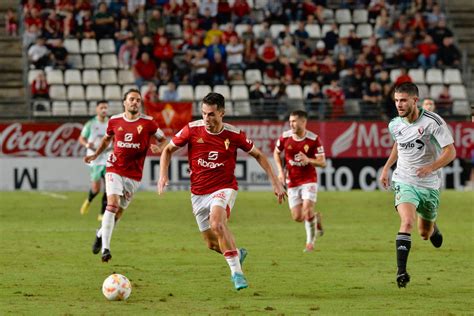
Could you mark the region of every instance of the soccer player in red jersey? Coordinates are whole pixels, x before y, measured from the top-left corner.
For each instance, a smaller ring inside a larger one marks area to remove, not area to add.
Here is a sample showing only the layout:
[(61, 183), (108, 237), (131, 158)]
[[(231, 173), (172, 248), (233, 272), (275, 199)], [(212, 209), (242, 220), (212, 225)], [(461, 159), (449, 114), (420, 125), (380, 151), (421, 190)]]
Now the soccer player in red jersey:
[(102, 261), (107, 262), (111, 259), (110, 244), (112, 234), (114, 227), (131, 201), (140, 184), (142, 176), (144, 161), (152, 139), (156, 139), (160, 145), (154, 147), (153, 152), (160, 151), (166, 144), (166, 138), (152, 117), (144, 115), (139, 112), (142, 100), (139, 90), (131, 89), (125, 94), (123, 102), (125, 112), (111, 117), (108, 123), (106, 133), (94, 154), (85, 157), (84, 161), (88, 163), (96, 159), (108, 146), (113, 139), (113, 151), (107, 159), (106, 176), (107, 207), (103, 216), (101, 228), (97, 232), (95, 241), (93, 245), (93, 253), (97, 254), (102, 249)]
[[(326, 163), (324, 149), (317, 134), (306, 129), (307, 119), (307, 112), (299, 110), (291, 113), (289, 119), (291, 130), (285, 131), (278, 140), (274, 152), (274, 158), (278, 171), (278, 178), (282, 183), (286, 183), (288, 187), (288, 200), (291, 211), (292, 217), (295, 221), (300, 222), (304, 221), (307, 237), (304, 252), (313, 251), (317, 233), (318, 231), (321, 236), (323, 232), (320, 213), (314, 211), (315, 204), (317, 199), (317, 176), (316, 167), (325, 167)], [(286, 169), (286, 177), (280, 155), (283, 150)]]
[(159, 194), (163, 193), (169, 180), (168, 175), (169, 164), (172, 154), (181, 147), (188, 145), (188, 159), (190, 167), (191, 195), (192, 208), (199, 228), (208, 247), (217, 252), (223, 254), (231, 270), (232, 279), (237, 290), (249, 287), (243, 274), (241, 266), (248, 252), (243, 248), (237, 249), (236, 243), (227, 223), (229, 217), (237, 195), (238, 185), (234, 173), (236, 164), (237, 150), (241, 149), (256, 159), (268, 176), (272, 184), (275, 193), (280, 204), (285, 198), (286, 192), (274, 173), (268, 160), (265, 156), (246, 136), (244, 132), (229, 124), (223, 122), (225, 110), (225, 101), (223, 95), (216, 93), (210, 93), (202, 99), (201, 109), (203, 119), (191, 122), (175, 135), (162, 152), (160, 166), (160, 175), (157, 188)]

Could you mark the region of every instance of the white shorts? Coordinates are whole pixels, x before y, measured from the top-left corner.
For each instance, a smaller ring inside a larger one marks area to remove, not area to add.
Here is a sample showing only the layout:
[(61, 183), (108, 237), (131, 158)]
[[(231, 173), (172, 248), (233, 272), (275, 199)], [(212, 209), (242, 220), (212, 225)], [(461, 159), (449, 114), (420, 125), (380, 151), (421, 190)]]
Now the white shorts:
[(230, 213), (234, 205), (237, 194), (237, 191), (233, 189), (221, 189), (210, 194), (202, 195), (198, 195), (192, 194), (191, 199), (193, 211), (200, 231), (203, 232), (210, 229), (209, 216), (210, 218), (210, 212), (213, 206), (221, 206), (226, 210), (228, 219), (230, 217)]
[(114, 194), (120, 196), (120, 205), (119, 205), (122, 209), (126, 209), (131, 201), (135, 192), (136, 192), (140, 185), (140, 182), (131, 179), (126, 177), (121, 176), (115, 173), (108, 172), (105, 177), (106, 181), (105, 180), (106, 186), (106, 192), (108, 196)]
[(288, 200), (290, 209), (298, 205), (303, 203), (303, 200), (309, 200), (315, 202), (317, 201), (317, 192), (318, 188), (317, 183), (307, 183), (302, 185), (288, 189)]

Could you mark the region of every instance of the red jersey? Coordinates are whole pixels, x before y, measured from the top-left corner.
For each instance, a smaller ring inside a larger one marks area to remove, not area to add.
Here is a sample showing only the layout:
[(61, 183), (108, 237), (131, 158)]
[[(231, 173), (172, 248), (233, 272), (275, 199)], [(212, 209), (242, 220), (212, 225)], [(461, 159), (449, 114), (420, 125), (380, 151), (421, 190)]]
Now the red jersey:
[(109, 120), (107, 128), (106, 135), (110, 136), (114, 136), (113, 152), (108, 156), (106, 171), (115, 173), (120, 175), (137, 181), (141, 181), (144, 162), (150, 143), (150, 138), (155, 134), (159, 139), (164, 137), (163, 132), (159, 129), (157, 124), (152, 117), (142, 114), (136, 119), (132, 121), (125, 118), (124, 113), (112, 116)]
[(237, 190), (238, 186), (236, 178), (234, 174), (236, 164), (237, 150), (239, 148), (246, 152), (250, 152), (254, 146), (253, 142), (248, 140), (244, 132), (229, 124), (224, 123), (224, 127), (222, 131), (214, 134), (207, 131), (203, 120), (197, 120), (190, 123), (174, 136), (171, 143), (179, 148), (188, 145), (188, 157), (191, 173), (191, 193), (199, 195), (209, 194), (218, 190), (228, 188)]
[(283, 133), (276, 143), (276, 149), (280, 152), (285, 151), (285, 161), (287, 173), (286, 176), (286, 181), (289, 188), (296, 187), (308, 183), (317, 182), (317, 177), (316, 168), (309, 164), (303, 166), (298, 157), (299, 152), (304, 153), (307, 157), (311, 159), (324, 154), (324, 148), (320, 141), (320, 138), (314, 132), (306, 131), (304, 138), (299, 138), (290, 130)]

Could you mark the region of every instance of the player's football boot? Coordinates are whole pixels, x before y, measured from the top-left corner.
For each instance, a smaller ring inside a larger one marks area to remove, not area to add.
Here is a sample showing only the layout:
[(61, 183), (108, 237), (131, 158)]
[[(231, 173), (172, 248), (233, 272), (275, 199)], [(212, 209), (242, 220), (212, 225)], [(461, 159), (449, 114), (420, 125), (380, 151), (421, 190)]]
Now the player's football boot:
[(304, 248), (303, 252), (312, 252), (314, 249), (314, 244), (312, 243), (308, 243), (307, 245), (306, 243), (305, 250)]
[(101, 258), (102, 262), (108, 262), (112, 257), (111, 253), (109, 249), (104, 249), (103, 254), (102, 252), (102, 256)]
[(97, 218), (98, 221), (101, 222), (103, 217), (102, 213), (101, 215), (100, 213)]
[(240, 265), (242, 266), (245, 260), (248, 253), (248, 251), (244, 248), (240, 248), (239, 251), (239, 257)]
[(430, 238), (430, 240), (434, 247), (438, 248), (441, 247), (443, 241), (443, 237), (436, 224), (434, 226), (434, 230)]
[(324, 230), (320, 221), (318, 221), (316, 225), (316, 227), (317, 235), (321, 237), (322, 236), (324, 235)]
[(234, 283), (236, 290), (240, 290), (248, 287), (247, 281), (244, 275), (236, 272), (232, 275), (232, 279)]
[(102, 238), (97, 236), (97, 230), (96, 233), (95, 240), (92, 246), (92, 250), (93, 254), (98, 254), (100, 252), (102, 245)]
[(410, 281), (410, 277), (408, 273), (406, 272), (402, 273), (397, 275), (397, 284), (399, 288), (405, 288), (406, 286)]
[(89, 209), (90, 203), (88, 199), (86, 199), (83, 203), (80, 210), (80, 214), (82, 215), (86, 215), (88, 213)]

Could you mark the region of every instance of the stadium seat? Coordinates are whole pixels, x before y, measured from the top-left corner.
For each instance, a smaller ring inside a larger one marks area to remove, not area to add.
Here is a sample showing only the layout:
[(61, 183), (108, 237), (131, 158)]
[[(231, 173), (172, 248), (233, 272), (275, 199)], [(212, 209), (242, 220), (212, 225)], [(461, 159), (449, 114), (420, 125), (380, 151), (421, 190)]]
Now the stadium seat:
[(456, 100), (453, 102), (452, 113), (453, 115), (458, 116), (467, 116), (471, 115), (471, 111), (472, 111), (468, 101), (466, 100)]
[(113, 54), (105, 54), (101, 56), (101, 68), (106, 68), (106, 69), (110, 68), (114, 69), (118, 68), (118, 62), (117, 55)]
[(98, 53), (97, 41), (94, 39), (89, 39), (85, 38), (87, 39), (82, 39), (81, 44), (81, 53), (83, 54), (87, 54)]
[(323, 12), (323, 16), (325, 23), (330, 23), (334, 22), (334, 11), (332, 9), (326, 8), (325, 8)]
[(304, 98), (303, 95), (303, 91), (300, 85), (288, 85), (286, 88), (286, 92), (288, 96), (289, 99), (296, 99), (301, 100)]
[(252, 29), (255, 36), (258, 38), (260, 33), (261, 32), (263, 28), (262, 24), (254, 24)]
[(63, 84), (64, 82), (63, 78), (63, 74), (62, 70), (55, 69), (51, 69), (46, 71), (46, 79), (49, 85), (50, 84)]
[(336, 23), (340, 24), (347, 23), (352, 23), (352, 21), (351, 14), (349, 9), (336, 9), (335, 16)]
[(72, 101), (70, 104), (70, 112), (71, 116), (84, 116), (88, 115), (88, 110), (87, 103), (84, 101)]
[(66, 89), (64, 85), (51, 85), (49, 91), (50, 98), (53, 100), (66, 100), (67, 98)]
[(86, 88), (86, 100), (101, 100), (104, 98), (103, 95), (103, 91), (101, 86), (99, 85), (88, 85)]
[(453, 99), (467, 100), (467, 93), (464, 85), (460, 84), (454, 84), (449, 86), (449, 92), (452, 98)]
[(260, 10), (264, 9), (267, 4), (268, 4), (268, 0), (254, 0), (254, 9)]
[(194, 91), (193, 86), (189, 85), (179, 85), (177, 88), (177, 92), (179, 100), (183, 100), (187, 101), (194, 100)]
[(83, 82), (83, 84), (87, 85), (92, 84), (98, 84), (100, 83), (99, 74), (98, 70), (92, 69), (94, 70), (90, 69), (88, 70), (84, 70), (82, 74)]
[(228, 85), (218, 85), (214, 86), (213, 92), (222, 94), (226, 100), (230, 99), (230, 89)]
[(356, 28), (356, 34), (358, 37), (363, 39), (371, 37), (373, 34), (373, 29), (371, 24), (365, 23), (363, 24), (358, 24)]
[(285, 27), (283, 24), (272, 24), (270, 27), (270, 31), (274, 39), (278, 38), (281, 31), (284, 31)]
[(106, 85), (104, 91), (104, 96), (106, 100), (118, 100), (118, 101), (122, 100), (121, 87), (118, 85)]
[(99, 69), (101, 68), (99, 55), (97, 54), (88, 54), (84, 56), (83, 62), (84, 64), (84, 68), (89, 69)]
[(75, 38), (68, 38), (64, 40), (64, 46), (70, 55), (71, 54), (79, 54), (80, 52), (80, 47), (79, 40)]
[(126, 84), (128, 85), (123, 85), (122, 88), (122, 99), (126, 92), (127, 92), (131, 89), (137, 89), (139, 88), (135, 85), (131, 84)]
[(55, 116), (69, 116), (69, 106), (68, 102), (64, 101), (54, 101), (52, 104), (52, 115)]
[(430, 97), (435, 100), (437, 100), (443, 88), (443, 85), (439, 84), (435, 84), (430, 86)]
[(247, 116), (252, 114), (252, 113), (249, 101), (249, 93), (248, 89), (246, 85), (235, 85), (231, 87), (231, 98), (233, 101), (234, 108), (233, 108), (235, 117), (236, 116)]
[(119, 70), (118, 73), (118, 83), (122, 85), (127, 84), (131, 84), (135, 83), (135, 79), (133, 73), (129, 70)]
[(166, 27), (166, 32), (171, 35), (172, 38), (181, 38), (183, 37), (181, 25), (179, 24), (167, 24)]
[(85, 95), (84, 92), (84, 87), (81, 85), (69, 85), (67, 89), (68, 97), (67, 95), (68, 100), (84, 100)]
[(115, 49), (116, 51), (114, 40), (112, 39), (100, 39), (99, 41), (98, 48), (98, 52), (101, 54), (114, 53), (115, 55)]
[(408, 72), (408, 74), (412, 79), (414, 83), (424, 83), (425, 81), (425, 74), (424, 69), (420, 68), (415, 68), (417, 69), (410, 69)]
[(235, 30), (239, 37), (241, 37), (244, 31), (247, 29), (248, 25), (249, 24), (238, 24), (235, 26)]
[(306, 25), (306, 30), (308, 33), (310, 38), (315, 39), (321, 38), (321, 30), (319, 25), (317, 24), (310, 24)]
[(430, 97), (430, 93), (429, 88), (426, 84), (418, 84), (419, 96), (420, 100), (422, 100)]
[(446, 84), (462, 84), (462, 80), (461, 73), (459, 69), (445, 69), (444, 72), (443, 82)]
[(321, 31), (321, 38), (324, 38), (327, 32), (329, 32), (331, 29), (331, 25), (329, 24), (323, 24)]
[(355, 29), (354, 25), (352, 24), (340, 24), (339, 27), (339, 37), (348, 37), (350, 33), (350, 31)]
[(100, 71), (100, 84), (104, 85), (113, 84), (117, 84), (117, 74), (115, 70), (111, 69), (104, 69)]
[(352, 23), (358, 24), (363, 23), (367, 23), (368, 21), (368, 11), (365, 9), (355, 9), (353, 12), (352, 19)]
[(80, 54), (69, 54), (67, 58), (68, 62), (72, 68), (81, 69), (84, 67), (83, 62), (82, 55)]
[(431, 68), (426, 71), (426, 83), (429, 84), (442, 84), (443, 82), (443, 77), (442, 70), (440, 69)]
[(49, 101), (47, 100), (37, 100), (32, 103), (32, 108), (34, 117), (35, 116), (51, 116), (51, 105)]
[(164, 95), (164, 93), (167, 89), (167, 85), (160, 85), (158, 88), (158, 94), (160, 98)]
[(344, 111), (346, 115), (351, 116), (359, 116), (360, 114), (360, 105), (358, 100), (352, 99), (346, 99), (344, 105)]
[(28, 83), (31, 84), (36, 77), (37, 77), (39, 73), (43, 73), (43, 70), (39, 69), (32, 69), (34, 70), (29, 70), (28, 75)]
[(258, 81), (262, 82), (262, 75), (259, 69), (247, 69), (245, 72), (245, 83), (246, 81), (247, 85), (251, 85)]
[(82, 84), (81, 72), (77, 69), (67, 69), (64, 74), (64, 82), (66, 85), (77, 84)]
[(109, 106), (108, 113), (109, 115), (113, 115), (118, 114), (124, 112), (123, 103), (120, 101), (111, 101), (110, 103), (109, 101)]
[(390, 72), (390, 78), (391, 82), (396, 82), (397, 78), (401, 75), (401, 69), (397, 68), (398, 69), (392, 69)]
[(194, 96), (194, 100), (198, 102), (200, 102), (207, 94), (211, 92), (211, 87), (208, 85), (198, 85), (195, 87)]

